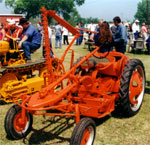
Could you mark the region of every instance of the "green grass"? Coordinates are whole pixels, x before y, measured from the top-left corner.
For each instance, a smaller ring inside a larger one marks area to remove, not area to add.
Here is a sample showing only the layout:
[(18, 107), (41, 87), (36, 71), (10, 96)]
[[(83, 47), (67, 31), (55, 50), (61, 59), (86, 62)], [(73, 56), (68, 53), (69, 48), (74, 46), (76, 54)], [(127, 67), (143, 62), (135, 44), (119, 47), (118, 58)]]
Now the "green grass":
[[(104, 144), (111, 145), (149, 145), (150, 141), (150, 113), (150, 88), (149, 84), (150, 72), (149, 64), (150, 60), (150, 56), (145, 54), (132, 54), (127, 53), (125, 54), (131, 58), (136, 58), (140, 59), (144, 63), (146, 74), (147, 81), (146, 86), (146, 91), (142, 107), (138, 114), (133, 117), (129, 118), (120, 118), (112, 114), (101, 119), (97, 120), (96, 135), (94, 145), (101, 145), (99, 144), (106, 145)], [(71, 136), (74, 126), (75, 128), (74, 120), (70, 118), (71, 119), (57, 117), (41, 116), (34, 116), (33, 131), (24, 139), (18, 140), (16, 141), (7, 139), (6, 134), (4, 128), (4, 119), (6, 115), (7, 111), (13, 104), (8, 104), (6, 105), (1, 105), (0, 108), (1, 111), (0, 116), (0, 145), (20, 145), (27, 144), (56, 145), (65, 145), (69, 144), (69, 140)], [(88, 51), (87, 49), (83, 49), (83, 45), (79, 47), (73, 45), (75, 53), (75, 59), (79, 58), (80, 56), (84, 56)], [(32, 59), (35, 60), (41, 57), (41, 50), (39, 50), (32, 55)], [(65, 51), (66, 45), (63, 45), (63, 49), (54, 49), (56, 56), (60, 56), (61, 52)], [(69, 53), (65, 62), (65, 67), (68, 67), (68, 63), (70, 62), (70, 53)]]

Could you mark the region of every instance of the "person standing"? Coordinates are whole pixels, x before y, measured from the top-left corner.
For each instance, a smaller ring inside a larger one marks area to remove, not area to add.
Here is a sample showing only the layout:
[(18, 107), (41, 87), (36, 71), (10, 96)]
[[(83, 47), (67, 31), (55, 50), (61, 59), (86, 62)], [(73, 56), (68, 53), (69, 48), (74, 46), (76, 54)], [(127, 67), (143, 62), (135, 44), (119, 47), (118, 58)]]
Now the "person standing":
[[(41, 21), (39, 21), (38, 24), (37, 28), (38, 32), (40, 32), (43, 38), (43, 43), (45, 43), (44, 36), (44, 34), (43, 25)], [(49, 40), (51, 49), (52, 47), (52, 40), (51, 39), (52, 35), (52, 31), (50, 27), (50, 23), (48, 27)]]
[(5, 31), (3, 27), (3, 25), (4, 24), (0, 23), (0, 40), (3, 41), (5, 37)]
[(138, 33), (140, 32), (139, 20), (136, 20), (134, 24), (132, 26), (132, 30), (134, 35), (135, 41), (138, 37)]
[(63, 42), (65, 46), (65, 44), (69, 45), (68, 38), (69, 32), (64, 26), (63, 28)]
[[(79, 31), (81, 35), (79, 38), (79, 45), (81, 45), (83, 40), (84, 31), (82, 30)], [(82, 22), (80, 22), (80, 26), (79, 27), (80, 29), (84, 29), (83, 26)]]
[(142, 23), (142, 25), (141, 29), (142, 35), (144, 39), (145, 40), (146, 40), (148, 36), (147, 33), (148, 33), (145, 23)]
[(134, 40), (134, 36), (131, 23), (129, 21), (128, 24), (128, 52), (130, 52), (134, 49), (135, 45)]
[(27, 62), (31, 62), (31, 55), (30, 53), (38, 49), (39, 47), (40, 49), (41, 41), (41, 35), (33, 25), (29, 23), (29, 21), (25, 18), (21, 18), (19, 22), (19, 25), (21, 25), (23, 29), (22, 36), (22, 38), (18, 45), (18, 48), (21, 48), (21, 46), (24, 50), (26, 61)]
[[(99, 20), (97, 25), (96, 26), (96, 27), (93, 27), (93, 28), (94, 31), (99, 32), (100, 30), (100, 26), (104, 21), (103, 20)], [(94, 37), (95, 35), (93, 33), (90, 37), (90, 41), (94, 41)], [(95, 30), (94, 29), (95, 28)]]
[(116, 30), (116, 26), (114, 25), (113, 24), (110, 28), (112, 33), (113, 38), (114, 40)]
[[(88, 28), (88, 30), (93, 31), (97, 30), (96, 29), (96, 26), (94, 25), (94, 21), (91, 21), (91, 23)], [(92, 40), (94, 36), (94, 33), (89, 33), (89, 39), (91, 39)]]
[(63, 30), (62, 32), (62, 27), (58, 22), (55, 28), (55, 48), (57, 48), (57, 44), (59, 40), (59, 48), (62, 48), (62, 36)]
[(146, 40), (146, 47), (148, 51), (148, 54), (150, 54), (150, 35)]
[(114, 25), (116, 26), (116, 30), (114, 36), (114, 44), (117, 52), (125, 53), (126, 49), (127, 41), (127, 32), (126, 28), (121, 22), (121, 21), (120, 17), (117, 16), (113, 18)]
[[(76, 45), (79, 45), (79, 42), (80, 38), (79, 36), (76, 40)], [(80, 28), (80, 23), (77, 23), (76, 28)], [(80, 32), (79, 29), (78, 31)]]
[(42, 35), (43, 31), (43, 25), (41, 21), (39, 21), (37, 25), (37, 29), (39, 33), (40, 32)]

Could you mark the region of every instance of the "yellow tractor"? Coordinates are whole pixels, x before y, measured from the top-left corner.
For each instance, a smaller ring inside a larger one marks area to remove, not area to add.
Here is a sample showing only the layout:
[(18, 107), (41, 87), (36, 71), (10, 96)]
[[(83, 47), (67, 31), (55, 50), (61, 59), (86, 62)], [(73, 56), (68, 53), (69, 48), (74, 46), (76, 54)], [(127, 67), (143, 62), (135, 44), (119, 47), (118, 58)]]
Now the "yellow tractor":
[(24, 93), (30, 94), (34, 93), (44, 87), (44, 79), (43, 75), (45, 74), (46, 70), (46, 68), (45, 59), (40, 59), (34, 62), (28, 63), (26, 63), (24, 58), (24, 54), (23, 50), (18, 49), (16, 41), (11, 39), (11, 43), (7, 41), (0, 41), (0, 104), (12, 102), (13, 98), (16, 98), (19, 94)]

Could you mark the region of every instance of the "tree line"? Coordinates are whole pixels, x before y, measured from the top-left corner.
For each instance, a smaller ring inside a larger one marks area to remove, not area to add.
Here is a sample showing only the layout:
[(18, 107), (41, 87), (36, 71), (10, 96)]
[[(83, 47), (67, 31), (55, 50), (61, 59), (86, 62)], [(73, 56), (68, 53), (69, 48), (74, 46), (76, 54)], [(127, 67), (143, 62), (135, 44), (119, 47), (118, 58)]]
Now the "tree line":
[[(5, 0), (5, 4), (8, 8), (9, 7), (13, 8), (14, 12), (14, 13), (19, 14), (25, 14), (25, 15), (27, 19), (40, 17), (40, 13), (41, 14), (40, 10), (43, 6), (48, 10), (55, 10), (57, 14), (61, 16), (67, 21), (74, 26), (79, 22), (80, 22), (84, 23), (82, 24), (89, 23), (92, 21), (93, 21), (96, 23), (98, 23), (98, 18), (91, 18), (93, 17), (87, 18), (82, 18), (79, 14), (76, 8), (76, 6), (82, 6), (80, 5), (84, 4), (85, 0)], [(53, 24), (56, 22), (54, 20), (53, 22), (51, 18), (47, 19)], [(1, 3), (3, 1), (1, 0), (0, 0)]]
[[(98, 23), (99, 19), (90, 17), (91, 18), (82, 18), (79, 14), (76, 8), (76, 6), (80, 6), (84, 4), (85, 0), (5, 0), (5, 5), (14, 9), (14, 13), (21, 14), (25, 14), (27, 19), (32, 18), (34, 18), (39, 17), (41, 13), (40, 10), (44, 5), (48, 10), (54, 10), (56, 11), (58, 15), (60, 15), (67, 21), (74, 26), (79, 22), (80, 22), (84, 23), (82, 24), (89, 23), (92, 21), (93, 21), (96, 23)], [(147, 20), (147, 0), (141, 0), (143, 1), (139, 2), (137, 7), (137, 11), (134, 17), (136, 18), (134, 19), (140, 19), (138, 20), (142, 23), (143, 22), (148, 23)], [(148, 0), (149, 6), (150, 8), (150, 1)], [(1, 3), (4, 0), (0, 0)], [(51, 19), (48, 20), (51, 21)]]
[[(137, 10), (137, 11), (134, 17), (136, 18), (134, 19), (137, 19), (141, 22), (139, 23), (143, 23), (143, 22), (148, 24), (147, 17), (147, 0), (142, 0), (142, 1), (138, 3)], [(148, 0), (148, 4), (149, 8), (148, 6), (149, 12), (150, 14), (150, 1)]]

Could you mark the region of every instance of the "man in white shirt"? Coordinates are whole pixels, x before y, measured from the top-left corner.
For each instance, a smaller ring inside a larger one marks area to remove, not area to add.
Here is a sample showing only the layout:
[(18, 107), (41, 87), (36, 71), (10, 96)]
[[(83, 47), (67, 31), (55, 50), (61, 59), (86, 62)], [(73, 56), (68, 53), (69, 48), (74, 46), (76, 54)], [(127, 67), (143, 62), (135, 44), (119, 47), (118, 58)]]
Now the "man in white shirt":
[[(88, 28), (88, 30), (93, 31), (97, 30), (96, 29), (95, 24), (94, 26), (94, 21), (91, 21), (91, 23)], [(89, 33), (89, 39), (93, 39), (94, 35), (94, 33)]]
[(135, 41), (138, 37), (138, 34), (140, 31), (139, 21), (137, 19), (134, 24), (132, 26), (132, 32), (133, 30)]
[(63, 28), (63, 42), (65, 46), (65, 44), (69, 45), (68, 38), (69, 32), (64, 26)]

